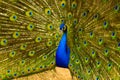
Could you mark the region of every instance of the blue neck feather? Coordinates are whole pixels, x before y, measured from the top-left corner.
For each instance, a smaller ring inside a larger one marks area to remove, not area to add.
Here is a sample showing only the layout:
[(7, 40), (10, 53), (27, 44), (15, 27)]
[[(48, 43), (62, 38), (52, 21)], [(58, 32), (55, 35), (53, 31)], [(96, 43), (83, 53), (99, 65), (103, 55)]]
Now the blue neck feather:
[(63, 32), (65, 33), (63, 34), (58, 47), (56, 54), (56, 65), (60, 67), (68, 68), (69, 60), (70, 54), (70, 50), (68, 46), (67, 45), (67, 32)]

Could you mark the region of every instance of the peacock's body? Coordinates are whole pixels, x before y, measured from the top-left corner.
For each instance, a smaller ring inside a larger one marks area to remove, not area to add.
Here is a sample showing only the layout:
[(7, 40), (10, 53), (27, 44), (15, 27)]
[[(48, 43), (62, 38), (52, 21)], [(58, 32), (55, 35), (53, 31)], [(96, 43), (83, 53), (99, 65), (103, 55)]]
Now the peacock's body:
[(120, 0), (0, 0), (0, 78), (3, 80), (8, 80), (33, 74), (53, 69), (57, 66), (67, 68), (69, 68), (72, 76), (76, 76), (80, 80), (84, 79), (85, 80), (120, 80)]

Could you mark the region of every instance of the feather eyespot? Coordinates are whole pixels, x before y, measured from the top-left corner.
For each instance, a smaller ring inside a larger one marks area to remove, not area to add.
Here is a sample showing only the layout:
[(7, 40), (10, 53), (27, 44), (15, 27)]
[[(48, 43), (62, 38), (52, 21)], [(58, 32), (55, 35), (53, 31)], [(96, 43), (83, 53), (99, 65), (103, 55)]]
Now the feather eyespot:
[(71, 5), (72, 9), (75, 9), (77, 6), (77, 2), (75, 1), (73, 1)]
[(84, 40), (84, 44), (87, 44), (86, 40), (85, 42)]
[(91, 54), (92, 58), (95, 58), (96, 54), (94, 50), (91, 50)]
[(77, 78), (80, 79), (80, 75), (78, 75)]
[(49, 41), (47, 42), (47, 46), (50, 46), (48, 47), (52, 46), (53, 42), (52, 44), (52, 41)]
[(1, 45), (4, 46), (6, 46), (8, 44), (8, 40), (6, 39), (2, 39), (1, 41)]
[(112, 67), (112, 63), (108, 63), (107, 67), (108, 65), (107, 70), (110, 71)]
[(22, 60), (18, 63), (22, 66), (25, 65), (25, 60)]
[(115, 39), (117, 34), (114, 30), (111, 34), (112, 39)]
[(50, 9), (48, 8), (45, 9), (45, 14), (47, 15), (51, 15), (52, 13)]
[(34, 56), (35, 52), (36, 51), (29, 51), (28, 55), (31, 57)]
[(11, 71), (12, 70), (7, 70), (7, 73), (10, 73)]
[(53, 63), (55, 62), (51, 62), (51, 65), (55, 64)]
[(120, 52), (120, 42), (118, 42), (117, 46), (117, 50), (119, 50)]
[(20, 46), (20, 50), (26, 50), (27, 46), (27, 44), (23, 44)]
[(14, 14), (10, 16), (10, 21), (16, 21), (17, 20), (17, 16)]
[(28, 68), (27, 71), (30, 72), (30, 68)]
[(108, 67), (111, 67), (111, 64), (109, 62)]
[(59, 34), (57, 32), (55, 35), (55, 39), (58, 39), (59, 38)]
[(46, 54), (45, 56), (42, 57), (43, 60), (46, 60), (47, 58)]
[(41, 69), (44, 67), (42, 66), (38, 67)]
[(96, 13), (95, 15), (94, 13), (93, 19), (98, 20), (100, 18), (100, 14)]
[(92, 34), (94, 33), (90, 32), (90, 36), (94, 35)]
[(103, 43), (103, 39), (101, 38), (99, 38), (98, 43), (100, 45), (104, 44)]
[(71, 60), (74, 60), (75, 58), (75, 56), (73, 54), (71, 57)]
[(85, 63), (88, 63), (89, 62), (89, 58), (87, 57), (85, 57)]
[(31, 22), (30, 24), (28, 24), (27, 28), (30, 32), (31, 31), (34, 29), (34, 26)]
[(81, 33), (82, 29), (82, 28), (80, 28), (79, 30)]
[(75, 62), (77, 64), (79, 64), (80, 62), (77, 58)]
[(20, 32), (14, 32), (13, 34), (13, 38), (15, 38), (15, 39), (19, 37), (20, 36)]
[(9, 54), (10, 57), (14, 57), (16, 55), (16, 51), (11, 51)]
[(90, 70), (88, 70), (88, 73), (90, 73)]
[(42, 38), (39, 36), (38, 35), (35, 39), (35, 42), (41, 42)]
[(114, 6), (114, 10), (116, 14), (117, 13), (120, 11), (120, 5), (118, 4)]
[(87, 16), (89, 12), (87, 9), (86, 11), (85, 11), (82, 13), (82, 17), (87, 17)]
[(83, 42), (84, 47), (87, 47), (88, 43), (86, 40), (84, 41)]
[(27, 11), (26, 11), (25, 15), (26, 13), (26, 16), (30, 17), (33, 16), (33, 11), (31, 10)]
[(99, 80), (99, 77), (96, 77), (96, 80)]
[(78, 30), (81, 35), (83, 32), (83, 28), (79, 28)]
[(101, 62), (99, 61), (97, 61), (96, 66), (98, 68), (100, 68), (101, 64)]
[(73, 21), (73, 25), (77, 25), (78, 21), (79, 20), (75, 19)]
[(25, 73), (26, 72), (22, 71), (21, 74), (24, 75)]
[(69, 67), (72, 67), (74, 65), (70, 64), (69, 63)]
[(67, 7), (66, 6), (66, 1), (64, 0), (62, 2), (61, 0), (60, 6), (63, 8)]
[(49, 30), (53, 30), (54, 27), (53, 27), (52, 23), (51, 23), (47, 25), (47, 29)]
[(108, 56), (109, 52), (109, 49), (105, 49), (104, 51), (104, 55), (107, 56)]
[(90, 32), (90, 38), (93, 38), (94, 37), (94, 33), (92, 32)]
[(100, 65), (100, 62), (97, 62), (98, 65)]
[(118, 44), (118, 47), (120, 47), (120, 41)]
[(92, 71), (90, 70), (92, 69), (88, 69), (87, 72), (89, 75), (90, 75)]
[(13, 74), (14, 77), (18, 77), (18, 74), (16, 73)]
[(109, 27), (109, 22), (108, 21), (104, 21), (103, 24), (103, 28), (105, 29)]
[(71, 19), (72, 17), (73, 16), (71, 12), (69, 12), (68, 15), (68, 19)]
[(14, 76), (17, 76), (17, 74), (14, 74)]

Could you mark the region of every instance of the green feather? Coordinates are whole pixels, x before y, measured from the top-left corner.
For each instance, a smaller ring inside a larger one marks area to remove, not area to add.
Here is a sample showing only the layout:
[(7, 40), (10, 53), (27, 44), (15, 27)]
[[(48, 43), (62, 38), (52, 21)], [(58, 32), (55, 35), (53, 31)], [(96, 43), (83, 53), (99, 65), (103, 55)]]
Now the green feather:
[[(67, 44), (70, 49), (70, 59), (68, 67), (69, 71), (70, 69), (71, 76), (75, 76), (79, 80), (83, 80), (81, 79), (88, 80), (120, 80), (120, 0), (0, 0), (0, 79), (5, 80), (15, 79), (20, 77), (23, 79), (28, 79), (29, 75), (38, 74), (39, 77), (43, 75), (37, 73), (43, 73), (48, 70), (52, 73), (51, 69), (55, 69), (56, 65), (55, 56), (56, 58), (56, 51), (60, 42), (62, 34), (59, 27), (62, 22), (67, 26)], [(24, 78), (25, 75), (28, 78)]]

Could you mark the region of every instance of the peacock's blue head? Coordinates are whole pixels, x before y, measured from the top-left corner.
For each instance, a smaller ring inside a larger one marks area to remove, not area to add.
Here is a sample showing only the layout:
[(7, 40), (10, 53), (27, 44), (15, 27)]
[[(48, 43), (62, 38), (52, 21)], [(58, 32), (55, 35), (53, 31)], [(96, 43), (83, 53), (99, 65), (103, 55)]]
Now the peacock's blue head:
[(60, 26), (60, 30), (64, 31), (62, 32), (67, 32), (67, 27), (63, 22)]

